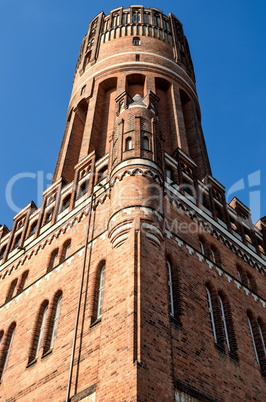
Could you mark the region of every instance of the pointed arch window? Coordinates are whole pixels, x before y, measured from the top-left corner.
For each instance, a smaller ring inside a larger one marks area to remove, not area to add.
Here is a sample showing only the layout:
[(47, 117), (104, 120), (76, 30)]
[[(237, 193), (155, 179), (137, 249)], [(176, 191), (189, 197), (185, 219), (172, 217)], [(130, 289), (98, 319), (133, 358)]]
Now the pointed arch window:
[(70, 252), (71, 244), (71, 239), (69, 239), (65, 241), (63, 245), (62, 253), (60, 258), (60, 262), (62, 262), (68, 258)]
[(59, 250), (57, 247), (51, 254), (49, 263), (48, 267), (47, 272), (51, 271), (58, 263)]
[(16, 326), (16, 324), (14, 321), (10, 326), (7, 333), (5, 341), (3, 347), (1, 355), (0, 364), (0, 382), (2, 379), (3, 375), (6, 370), (8, 363), (9, 358), (14, 337), (15, 330)]

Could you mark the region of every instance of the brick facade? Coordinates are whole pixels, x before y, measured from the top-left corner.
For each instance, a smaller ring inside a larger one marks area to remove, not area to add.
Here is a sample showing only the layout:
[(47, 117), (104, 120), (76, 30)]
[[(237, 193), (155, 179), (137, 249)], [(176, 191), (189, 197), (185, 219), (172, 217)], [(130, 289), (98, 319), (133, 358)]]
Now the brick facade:
[(200, 109), (195, 86), (194, 71), (187, 42), (181, 24), (173, 14), (166, 16), (156, 9), (133, 6), (114, 10), (107, 16), (101, 13), (93, 19), (83, 40), (77, 64), (67, 117), (66, 127), (55, 170), (53, 184), (44, 192), (42, 206), (38, 209), (32, 201), (15, 216), (12, 229), (0, 226), (0, 343), (0, 401), (128, 401), (263, 401), (266, 390), (266, 285), (265, 272), (266, 224), (263, 218), (253, 226), (248, 208), (236, 198), (226, 205), (223, 186), (212, 177), (200, 121)]

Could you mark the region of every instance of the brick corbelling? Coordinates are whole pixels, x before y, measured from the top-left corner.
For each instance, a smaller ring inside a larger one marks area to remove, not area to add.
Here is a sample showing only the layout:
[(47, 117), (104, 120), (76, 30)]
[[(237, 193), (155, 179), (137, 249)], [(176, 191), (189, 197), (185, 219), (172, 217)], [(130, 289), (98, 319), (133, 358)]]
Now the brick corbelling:
[(247, 250), (241, 250), (238, 245), (234, 243), (225, 236), (218, 228), (214, 228), (212, 224), (202, 218), (198, 214), (198, 212), (191, 208), (184, 202), (182, 202), (180, 198), (174, 197), (170, 193), (166, 192), (165, 198), (170, 202), (174, 202), (175, 207), (176, 207), (188, 216), (195, 222), (200, 226), (203, 227), (206, 232), (208, 232), (235, 253), (238, 257), (242, 259), (250, 265), (266, 275), (266, 262), (264, 267), (251, 256), (247, 254)]
[(21, 266), (23, 266), (26, 261), (31, 259), (34, 256), (38, 254), (40, 250), (43, 250), (46, 246), (51, 244), (55, 240), (65, 233), (76, 224), (80, 222), (83, 218), (87, 217), (89, 212), (89, 208), (86, 208), (65, 224), (50, 235), (44, 240), (35, 246), (28, 252), (18, 259), (15, 263), (10, 266), (12, 267), (6, 267), (5, 272), (1, 275), (0, 279), (4, 280), (3, 279)]

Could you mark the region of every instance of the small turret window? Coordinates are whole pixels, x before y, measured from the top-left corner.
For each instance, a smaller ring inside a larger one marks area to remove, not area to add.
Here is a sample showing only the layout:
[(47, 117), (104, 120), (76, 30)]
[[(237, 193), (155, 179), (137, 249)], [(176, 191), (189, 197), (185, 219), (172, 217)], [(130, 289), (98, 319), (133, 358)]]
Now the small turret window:
[(150, 149), (150, 147), (149, 138), (146, 136), (143, 137), (142, 145), (142, 149), (145, 150), (149, 151)]
[(133, 45), (136, 46), (140, 46), (141, 42), (139, 37), (134, 37), (133, 40)]
[(128, 151), (132, 149), (132, 139), (133, 138), (129, 137), (126, 139), (126, 143), (125, 150)]

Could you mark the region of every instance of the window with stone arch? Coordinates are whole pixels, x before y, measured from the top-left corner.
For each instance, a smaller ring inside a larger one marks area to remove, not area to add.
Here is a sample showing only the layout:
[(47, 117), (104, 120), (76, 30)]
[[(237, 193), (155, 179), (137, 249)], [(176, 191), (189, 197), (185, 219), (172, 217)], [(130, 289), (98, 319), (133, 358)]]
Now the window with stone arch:
[(49, 302), (48, 300), (44, 300), (41, 305), (37, 314), (37, 317), (35, 322), (35, 326), (33, 334), (31, 346), (29, 356), (28, 365), (34, 363), (37, 359), (40, 351), (43, 346), (44, 333), (45, 329), (47, 315)]
[(13, 322), (9, 327), (5, 337), (3, 331), (1, 331), (2, 335), (1, 340), (3, 339), (3, 344), (0, 357), (0, 381), (1, 381), (6, 370), (8, 366), (8, 362), (10, 357), (11, 349), (14, 337), (16, 325), (16, 322)]

